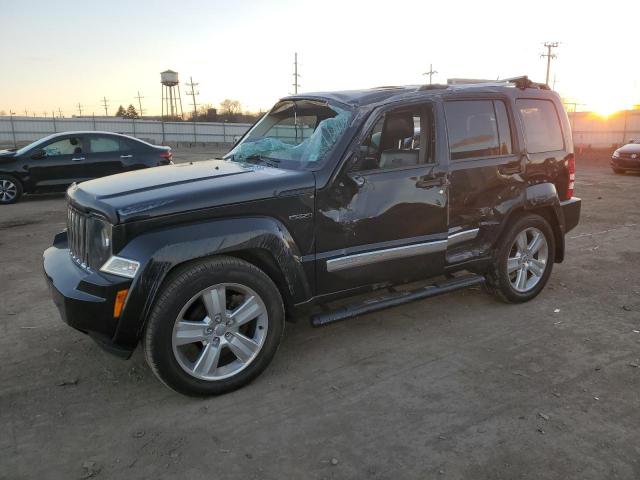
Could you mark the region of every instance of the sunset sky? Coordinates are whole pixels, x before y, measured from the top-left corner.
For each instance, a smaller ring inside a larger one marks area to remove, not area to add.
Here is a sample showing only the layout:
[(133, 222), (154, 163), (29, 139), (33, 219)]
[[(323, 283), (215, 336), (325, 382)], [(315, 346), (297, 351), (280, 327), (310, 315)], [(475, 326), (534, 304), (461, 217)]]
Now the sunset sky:
[[(80, 102), (85, 113), (104, 114), (100, 101), (104, 95), (109, 99), (109, 115), (121, 104), (137, 103), (134, 96), (141, 91), (145, 113), (160, 114), (160, 71), (170, 68), (179, 72), (182, 83), (191, 76), (199, 85), (198, 103), (218, 104), (225, 98), (238, 99), (247, 110), (267, 109), (280, 97), (292, 92), (293, 53), (299, 51), (301, 92), (423, 83), (431, 62), (438, 72), (433, 81), (444, 82), (450, 77), (493, 78), (526, 74), (535, 80), (544, 81), (546, 64), (540, 56), (545, 41), (560, 41), (550, 76), (560, 94), (584, 105), (580, 108), (607, 112), (640, 103), (639, 1), (573, 2), (557, 0), (532, 2), (459, 0), (455, 2), (314, 0), (236, 1), (113, 1), (106, 2), (66, 1), (0, 0), (0, 65), (0, 110), (41, 114), (60, 108), (66, 117), (78, 112), (75, 105)], [(184, 84), (182, 92), (184, 110), (191, 109)]]

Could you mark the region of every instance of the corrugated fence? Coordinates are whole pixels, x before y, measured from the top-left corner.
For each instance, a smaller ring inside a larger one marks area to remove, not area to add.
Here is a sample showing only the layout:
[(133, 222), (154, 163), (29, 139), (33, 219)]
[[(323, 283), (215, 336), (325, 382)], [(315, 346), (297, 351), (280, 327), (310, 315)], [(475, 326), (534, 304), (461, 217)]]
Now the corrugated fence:
[[(136, 120), (102, 117), (84, 117), (64, 119), (1, 116), (0, 121), (0, 145), (9, 146), (13, 145), (22, 146), (52, 133), (81, 130), (94, 130), (115, 132), (129, 135), (159, 144), (194, 143), (231, 143), (244, 134), (251, 125), (238, 123), (180, 122), (164, 122), (152, 120)], [(588, 112), (569, 113), (575, 146), (580, 147), (607, 148), (627, 143), (630, 139), (640, 139), (640, 110), (630, 110), (614, 114), (606, 117)], [(281, 127), (289, 130), (292, 137), (296, 135), (291, 127)], [(305, 136), (310, 133), (297, 131)]]

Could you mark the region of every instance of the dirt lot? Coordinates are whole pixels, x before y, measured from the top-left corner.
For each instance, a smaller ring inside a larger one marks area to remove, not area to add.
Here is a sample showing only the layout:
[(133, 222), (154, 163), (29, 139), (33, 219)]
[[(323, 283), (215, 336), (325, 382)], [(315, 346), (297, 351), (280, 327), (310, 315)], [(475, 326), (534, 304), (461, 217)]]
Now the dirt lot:
[[(548, 287), (537, 299), (525, 305), (507, 306), (477, 290), (469, 290), (377, 313), (320, 329), (312, 329), (307, 322), (290, 323), (276, 359), (263, 375), (245, 389), (217, 398), (197, 400), (175, 394), (153, 378), (139, 349), (128, 362), (103, 353), (90, 339), (61, 323), (41, 274), (41, 254), (64, 224), (65, 210), (63, 196), (31, 197), (16, 205), (0, 208), (0, 256), (2, 260), (0, 311), (0, 479), (46, 478), (206, 478), (273, 479), (296, 478), (591, 479), (640, 479), (640, 176), (616, 176), (607, 168), (605, 158), (579, 156), (577, 194), (584, 199), (582, 222), (567, 238), (567, 262), (556, 265)], [(185, 152), (175, 151), (177, 161), (190, 158)], [(208, 156), (199, 150), (194, 158)]]

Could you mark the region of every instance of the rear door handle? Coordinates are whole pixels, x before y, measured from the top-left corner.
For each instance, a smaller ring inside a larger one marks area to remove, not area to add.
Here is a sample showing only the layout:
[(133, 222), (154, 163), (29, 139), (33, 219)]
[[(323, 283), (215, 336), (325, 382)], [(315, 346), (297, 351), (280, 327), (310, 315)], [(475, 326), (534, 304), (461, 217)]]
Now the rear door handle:
[(128, 158), (132, 158), (134, 156), (132, 155), (121, 155), (120, 158), (124, 159)]
[(76, 158), (72, 158), (71, 161), (78, 162), (76, 161), (81, 161), (85, 160), (85, 157), (74, 157)]

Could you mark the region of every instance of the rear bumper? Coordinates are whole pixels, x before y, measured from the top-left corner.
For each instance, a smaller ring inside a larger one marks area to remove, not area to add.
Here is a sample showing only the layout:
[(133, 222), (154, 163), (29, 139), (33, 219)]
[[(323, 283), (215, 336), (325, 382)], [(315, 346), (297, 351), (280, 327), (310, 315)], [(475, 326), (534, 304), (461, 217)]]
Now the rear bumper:
[(119, 320), (112, 315), (117, 291), (129, 288), (131, 281), (120, 277), (84, 270), (73, 261), (68, 251), (66, 231), (55, 237), (53, 246), (47, 249), (43, 255), (43, 269), (53, 300), (59, 311), (63, 321), (73, 328), (89, 335), (104, 349), (123, 358), (128, 358), (131, 354), (135, 345), (120, 345), (113, 342)]
[(560, 202), (560, 206), (563, 212), (564, 220), (564, 232), (565, 234), (577, 226), (579, 222), (581, 207), (581, 199), (576, 197), (572, 197), (571, 199), (564, 201)]

